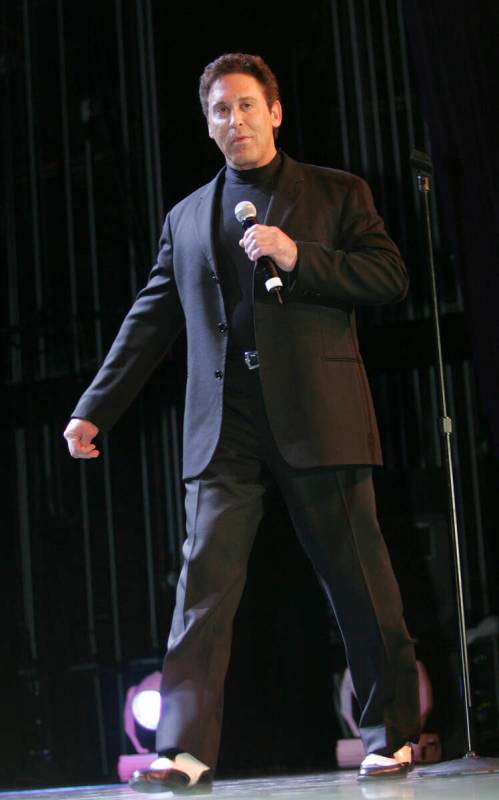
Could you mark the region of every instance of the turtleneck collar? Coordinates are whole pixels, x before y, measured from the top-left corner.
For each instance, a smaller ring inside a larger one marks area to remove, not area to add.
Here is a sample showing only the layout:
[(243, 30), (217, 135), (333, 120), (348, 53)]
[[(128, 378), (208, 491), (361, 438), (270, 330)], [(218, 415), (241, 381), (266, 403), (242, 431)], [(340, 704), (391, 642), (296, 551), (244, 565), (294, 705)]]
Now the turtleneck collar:
[(281, 166), (282, 162), (282, 153), (278, 150), (273, 159), (267, 164), (261, 167), (245, 170), (238, 170), (226, 165), (226, 175), (225, 180), (226, 184), (239, 185), (247, 184), (256, 185), (270, 184), (274, 181)]

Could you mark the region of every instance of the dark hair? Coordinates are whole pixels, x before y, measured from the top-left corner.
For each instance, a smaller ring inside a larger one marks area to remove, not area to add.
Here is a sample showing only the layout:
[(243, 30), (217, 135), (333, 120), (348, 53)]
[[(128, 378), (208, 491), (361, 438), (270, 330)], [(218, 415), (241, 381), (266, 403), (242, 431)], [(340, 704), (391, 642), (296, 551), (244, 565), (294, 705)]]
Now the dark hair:
[(228, 53), (217, 58), (206, 66), (200, 78), (199, 87), (199, 96), (204, 115), (208, 117), (208, 98), (213, 82), (223, 75), (234, 73), (241, 73), (250, 75), (255, 78), (263, 88), (269, 108), (279, 97), (279, 88), (277, 80), (274, 74), (260, 56), (241, 53)]

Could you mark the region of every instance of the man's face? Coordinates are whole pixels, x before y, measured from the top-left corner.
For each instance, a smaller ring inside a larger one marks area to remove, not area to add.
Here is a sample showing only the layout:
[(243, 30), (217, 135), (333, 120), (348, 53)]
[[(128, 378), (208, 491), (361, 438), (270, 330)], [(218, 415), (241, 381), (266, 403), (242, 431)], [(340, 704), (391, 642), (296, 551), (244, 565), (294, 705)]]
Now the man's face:
[(208, 128), (210, 137), (213, 138), (224, 155), (228, 164), (235, 169), (244, 170), (263, 166), (270, 162), (276, 153), (273, 130), (281, 125), (282, 111), (279, 101), (275, 101), (269, 109), (263, 88), (256, 79), (249, 75), (241, 73), (231, 73), (220, 77), (212, 84), (208, 98)]

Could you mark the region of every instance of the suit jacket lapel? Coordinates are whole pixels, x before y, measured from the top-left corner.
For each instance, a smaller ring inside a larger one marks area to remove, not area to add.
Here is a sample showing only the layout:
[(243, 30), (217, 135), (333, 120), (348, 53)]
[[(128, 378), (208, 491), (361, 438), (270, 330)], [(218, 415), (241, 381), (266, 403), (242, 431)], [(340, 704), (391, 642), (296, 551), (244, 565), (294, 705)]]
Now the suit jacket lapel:
[(211, 182), (207, 184), (197, 202), (195, 213), (195, 228), (200, 244), (209, 266), (218, 276), (214, 243), (215, 211), (215, 204), (219, 182), (224, 171), (224, 167), (215, 177)]
[(275, 190), (272, 194), (265, 218), (264, 224), (284, 228), (286, 221), (296, 206), (300, 197), (303, 184), (303, 175), (299, 164), (284, 153), (283, 154), (283, 161), (281, 169), (279, 173)]

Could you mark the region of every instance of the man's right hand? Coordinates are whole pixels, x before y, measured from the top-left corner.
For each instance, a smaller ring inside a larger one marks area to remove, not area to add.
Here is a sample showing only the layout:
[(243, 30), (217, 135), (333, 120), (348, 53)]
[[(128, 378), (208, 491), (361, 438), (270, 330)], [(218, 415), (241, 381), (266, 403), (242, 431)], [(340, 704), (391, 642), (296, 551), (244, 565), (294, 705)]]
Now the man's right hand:
[(100, 452), (92, 441), (99, 431), (95, 425), (89, 421), (76, 418), (72, 418), (64, 432), (68, 445), (69, 451), (72, 457), (77, 458), (89, 459), (98, 457)]

